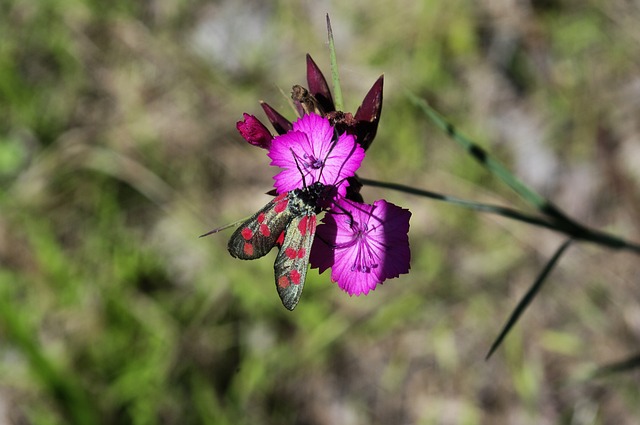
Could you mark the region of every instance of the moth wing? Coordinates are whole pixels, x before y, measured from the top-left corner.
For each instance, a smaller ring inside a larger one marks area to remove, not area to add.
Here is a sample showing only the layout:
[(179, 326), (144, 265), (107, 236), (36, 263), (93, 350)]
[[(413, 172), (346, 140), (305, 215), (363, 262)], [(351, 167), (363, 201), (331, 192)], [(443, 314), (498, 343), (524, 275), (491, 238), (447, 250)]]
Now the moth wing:
[(316, 214), (296, 216), (292, 219), (285, 230), (284, 239), (277, 256), (274, 265), (276, 288), (283, 304), (288, 310), (293, 310), (298, 303), (301, 296), (305, 281), (309, 262), (309, 257), (316, 229)]
[(275, 198), (237, 228), (230, 238), (228, 244), (228, 251), (233, 257), (245, 260), (250, 260), (259, 258), (265, 255), (271, 251), (286, 228), (292, 216), (292, 214), (288, 206), (289, 202), (288, 194), (281, 194)]

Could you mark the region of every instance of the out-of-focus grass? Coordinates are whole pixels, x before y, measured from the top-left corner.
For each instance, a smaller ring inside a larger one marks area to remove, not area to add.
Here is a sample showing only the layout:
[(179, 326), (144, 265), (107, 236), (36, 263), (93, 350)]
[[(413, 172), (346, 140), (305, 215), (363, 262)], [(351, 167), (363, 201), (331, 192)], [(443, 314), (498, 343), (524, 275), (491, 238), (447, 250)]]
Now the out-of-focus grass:
[(273, 283), (271, 258), (242, 263), (226, 255), (226, 234), (197, 239), (205, 230), (246, 216), (267, 202), (272, 173), (263, 152), (243, 144), (234, 128), (243, 111), (259, 115), (258, 98), (291, 114), (279, 92), (304, 81), (304, 54), (310, 52), (328, 75), (323, 13), (331, 12), (347, 110), (353, 111), (378, 75), (385, 72), (385, 101), (380, 129), (360, 174), (483, 201), (514, 203), (520, 202), (433, 127), (403, 96), (407, 90), (424, 97), (534, 186), (580, 220), (640, 240), (638, 197), (638, 9), (624, 1), (427, 1), (323, 3), (309, 2), (110, 2), (71, 0), (32, 2), (6, 1), (0, 8), (0, 335), (0, 404), (4, 423), (64, 424), (421, 423), (635, 423), (640, 415), (637, 372), (584, 382), (581, 377), (593, 367), (636, 352), (640, 333), (636, 256), (579, 246), (572, 248), (538, 298), (493, 359), (482, 361), (505, 318), (559, 243), (560, 237), (525, 226), (396, 193), (364, 188), (367, 201), (384, 197), (411, 210), (412, 274), (387, 282), (367, 297), (351, 298), (311, 270), (301, 303), (292, 314), (281, 307)]

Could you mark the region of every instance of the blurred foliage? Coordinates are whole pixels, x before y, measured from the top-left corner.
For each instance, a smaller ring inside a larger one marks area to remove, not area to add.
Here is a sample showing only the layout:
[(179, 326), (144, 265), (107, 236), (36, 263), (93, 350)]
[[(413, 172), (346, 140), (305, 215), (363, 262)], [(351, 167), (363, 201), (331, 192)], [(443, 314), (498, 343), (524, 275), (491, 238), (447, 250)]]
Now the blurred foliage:
[(27, 424), (372, 424), (637, 423), (640, 413), (637, 371), (584, 380), (593, 367), (636, 353), (640, 336), (637, 256), (583, 246), (573, 247), (503, 347), (485, 364), (484, 355), (506, 317), (560, 242), (560, 236), (523, 225), (400, 194), (364, 188), (366, 200), (384, 198), (412, 210), (412, 274), (388, 282), (366, 297), (350, 298), (329, 282), (329, 276), (311, 272), (300, 304), (292, 314), (281, 306), (273, 286), (271, 258), (242, 263), (227, 256), (225, 233), (198, 240), (199, 234), (252, 213), (265, 203), (273, 180), (264, 153), (243, 143), (234, 128), (243, 111), (259, 115), (259, 98), (294, 116), (281, 93), (304, 80), (304, 56), (308, 51), (329, 76), (323, 14), (331, 13), (347, 110), (353, 111), (378, 76), (385, 73), (385, 102), (379, 132), (360, 174), (483, 201), (516, 204), (520, 202), (439, 132), (406, 99), (407, 90), (426, 99), (527, 181), (580, 220), (636, 240), (640, 239), (639, 107), (640, 6), (623, 0), (431, 1), (276, 2), (192, 1), (4, 0), (0, 10), (0, 422)]

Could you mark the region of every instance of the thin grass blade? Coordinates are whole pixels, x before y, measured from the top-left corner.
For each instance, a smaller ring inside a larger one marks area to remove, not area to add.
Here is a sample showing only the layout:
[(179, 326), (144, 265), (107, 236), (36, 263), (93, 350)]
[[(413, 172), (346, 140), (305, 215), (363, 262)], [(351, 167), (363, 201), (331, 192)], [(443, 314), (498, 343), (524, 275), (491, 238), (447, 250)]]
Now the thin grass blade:
[(433, 122), (438, 127), (445, 132), (483, 166), (510, 187), (524, 199), (535, 207), (540, 210), (546, 210), (548, 203), (546, 199), (524, 183), (511, 173), (507, 168), (494, 158), (485, 150), (477, 144), (458, 132), (453, 125), (448, 122), (424, 100), (410, 93), (409, 95), (410, 100), (424, 112)]
[(639, 353), (627, 358), (620, 361), (611, 363), (598, 368), (591, 376), (591, 378), (599, 378), (618, 373), (626, 372), (640, 367), (640, 353)]
[(529, 306), (542, 287), (551, 271), (562, 255), (572, 242), (572, 239), (567, 239), (558, 249), (542, 271), (532, 286), (517, 305), (497, 338), (494, 342), (485, 358), (485, 360), (489, 359), (502, 342), (528, 306)]

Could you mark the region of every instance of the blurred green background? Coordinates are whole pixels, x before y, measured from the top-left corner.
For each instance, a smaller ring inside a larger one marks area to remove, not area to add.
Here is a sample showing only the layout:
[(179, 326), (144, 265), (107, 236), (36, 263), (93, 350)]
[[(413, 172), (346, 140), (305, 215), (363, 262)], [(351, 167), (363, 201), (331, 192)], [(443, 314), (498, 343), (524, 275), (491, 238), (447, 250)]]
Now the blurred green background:
[(310, 271), (303, 298), (294, 313), (283, 309), (273, 284), (272, 257), (246, 263), (232, 258), (225, 252), (229, 231), (200, 240), (199, 234), (252, 213), (267, 202), (273, 174), (264, 151), (245, 144), (234, 128), (244, 111), (262, 117), (260, 98), (294, 118), (285, 95), (293, 84), (305, 84), (305, 55), (308, 51), (329, 76), (324, 13), (331, 14), (347, 110), (354, 112), (378, 75), (385, 73), (384, 107), (379, 132), (359, 173), (364, 177), (387, 180), (479, 201), (523, 207), (522, 203), (442, 134), (406, 100), (407, 91), (426, 98), (461, 129), (509, 165), (514, 172), (578, 220), (638, 242), (640, 234), (640, 3), (621, 0), (598, 0), (248, 1), (3, 0), (0, 4), (0, 424), (633, 424), (640, 420), (639, 372), (588, 380), (583, 377), (593, 368), (637, 353), (640, 339), (639, 257), (584, 245), (572, 247), (526, 315), (491, 361), (483, 357), (514, 306), (562, 240), (560, 236), (518, 223), (395, 192), (363, 188), (366, 201), (384, 198), (411, 210), (412, 271), (363, 297), (349, 297), (316, 270)]

